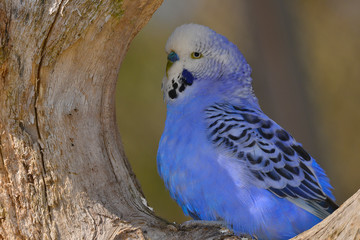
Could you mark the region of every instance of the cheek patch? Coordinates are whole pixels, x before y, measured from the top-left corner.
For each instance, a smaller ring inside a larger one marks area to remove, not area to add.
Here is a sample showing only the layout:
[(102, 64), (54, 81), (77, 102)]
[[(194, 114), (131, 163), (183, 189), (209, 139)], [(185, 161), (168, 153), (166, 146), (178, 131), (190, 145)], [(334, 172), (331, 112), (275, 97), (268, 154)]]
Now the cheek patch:
[(192, 73), (190, 73), (187, 69), (183, 69), (182, 74), (185, 84), (190, 85), (188, 86), (192, 85), (193, 81), (194, 81), (194, 77)]

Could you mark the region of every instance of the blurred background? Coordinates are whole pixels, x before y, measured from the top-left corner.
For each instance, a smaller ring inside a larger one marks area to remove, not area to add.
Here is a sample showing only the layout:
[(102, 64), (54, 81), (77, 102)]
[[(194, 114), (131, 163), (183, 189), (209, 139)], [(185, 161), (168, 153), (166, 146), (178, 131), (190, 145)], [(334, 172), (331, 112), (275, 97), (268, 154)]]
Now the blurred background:
[(338, 1), (334, 0), (322, 1), (300, 0), (294, 1), (279, 0), (267, 1), (225, 0), (220, 2), (216, 0), (165, 0), (151, 20), (135, 38), (122, 65), (117, 86), (116, 102), (118, 123), (127, 156), (147, 198), (150, 206), (154, 208), (156, 214), (172, 222), (181, 222), (187, 220), (179, 207), (170, 197), (157, 173), (156, 166), (156, 156), (158, 144), (163, 129), (166, 113), (160, 87), (166, 64), (165, 43), (176, 26), (191, 22), (205, 25), (224, 35), (238, 46), (253, 69), (253, 83), (255, 91), (264, 112), (293, 135), (325, 170), (331, 181), (338, 204), (342, 203), (360, 188), (360, 61), (360, 1), (352, 0)]

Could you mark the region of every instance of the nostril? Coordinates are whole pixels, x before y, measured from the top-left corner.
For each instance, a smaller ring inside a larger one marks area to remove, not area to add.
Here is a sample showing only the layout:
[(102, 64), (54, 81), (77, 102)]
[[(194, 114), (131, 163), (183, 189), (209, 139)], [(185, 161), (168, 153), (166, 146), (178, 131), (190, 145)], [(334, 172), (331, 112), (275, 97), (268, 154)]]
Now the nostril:
[(167, 59), (171, 62), (173, 63), (178, 60), (179, 60), (179, 58), (177, 54), (173, 51), (171, 51), (168, 55)]

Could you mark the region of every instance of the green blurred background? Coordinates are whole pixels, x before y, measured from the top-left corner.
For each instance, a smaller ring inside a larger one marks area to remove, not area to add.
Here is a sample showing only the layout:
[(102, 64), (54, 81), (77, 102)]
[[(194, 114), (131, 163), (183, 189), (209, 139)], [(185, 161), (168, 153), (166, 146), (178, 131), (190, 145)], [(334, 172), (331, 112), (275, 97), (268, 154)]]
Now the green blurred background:
[(116, 95), (117, 119), (126, 153), (149, 203), (158, 215), (171, 221), (181, 222), (188, 219), (183, 214), (181, 210), (169, 196), (156, 170), (156, 154), (165, 119), (165, 108), (160, 87), (166, 64), (165, 43), (176, 26), (192, 22), (205, 25), (226, 36), (239, 47), (252, 67), (255, 92), (264, 112), (286, 129), (303, 145), (326, 171), (334, 188), (334, 193), (339, 205), (352, 195), (360, 186), (360, 158), (359, 154), (360, 140), (360, 1), (352, 0), (338, 1), (334, 0), (320, 1), (305, 0), (289, 1), (203, 0), (165, 0), (148, 24), (135, 38), (121, 67)]

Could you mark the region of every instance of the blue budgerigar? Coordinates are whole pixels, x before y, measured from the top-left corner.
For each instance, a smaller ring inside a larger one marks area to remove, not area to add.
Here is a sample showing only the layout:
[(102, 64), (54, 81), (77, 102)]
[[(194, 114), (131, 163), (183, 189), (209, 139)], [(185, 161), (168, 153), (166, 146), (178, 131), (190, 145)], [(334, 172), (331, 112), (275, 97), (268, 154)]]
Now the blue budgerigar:
[(177, 28), (170, 37), (166, 45), (167, 59), (166, 73), (163, 79), (162, 88), (167, 107), (167, 116), (164, 131), (159, 144), (157, 159), (158, 171), (170, 193), (186, 214), (197, 220), (222, 221), (237, 234), (248, 233), (260, 239), (288, 239), (315, 225), (334, 211), (337, 207), (334, 200), (328, 178), (317, 163), (289, 133), (263, 113), (253, 92), (252, 86), (251, 69), (238, 48), (226, 38), (205, 26), (194, 24), (186, 24)]

